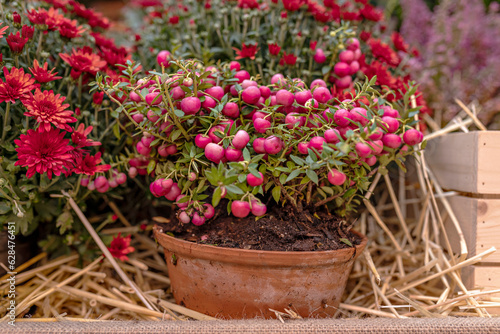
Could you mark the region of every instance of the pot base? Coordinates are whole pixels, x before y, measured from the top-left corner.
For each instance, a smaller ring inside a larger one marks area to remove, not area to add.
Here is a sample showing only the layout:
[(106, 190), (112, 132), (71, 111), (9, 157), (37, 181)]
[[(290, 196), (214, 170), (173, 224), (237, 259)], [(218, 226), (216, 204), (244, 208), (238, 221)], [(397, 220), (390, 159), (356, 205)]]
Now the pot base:
[(154, 231), (155, 237), (164, 249), (171, 282), (172, 292), (177, 303), (186, 307), (211, 316), (228, 319), (275, 318), (275, 313), (271, 309), (282, 312), (286, 309), (290, 309), (303, 317), (332, 317), (336, 312), (354, 261), (362, 252), (367, 242), (367, 238), (355, 232), (361, 239), (361, 243), (354, 248), (331, 251), (305, 252), (285, 252), (246, 250), (220, 247), (192, 243), (169, 236), (163, 233), (160, 227), (155, 226)]

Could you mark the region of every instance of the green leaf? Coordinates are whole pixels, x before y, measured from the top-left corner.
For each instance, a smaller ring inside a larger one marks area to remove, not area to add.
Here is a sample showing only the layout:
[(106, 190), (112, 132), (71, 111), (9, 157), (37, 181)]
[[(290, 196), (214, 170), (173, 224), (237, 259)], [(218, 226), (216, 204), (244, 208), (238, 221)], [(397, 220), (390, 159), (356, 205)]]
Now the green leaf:
[(332, 195), (334, 194), (334, 190), (333, 189), (329, 187), (324, 186), (320, 188), (324, 191), (324, 192), (330, 194), (328, 195)]
[(302, 171), (297, 169), (295, 170), (293, 170), (288, 176), (285, 182), (286, 183), (292, 180), (297, 177), (297, 176), (301, 174)]
[(214, 194), (212, 200), (212, 206), (215, 207), (219, 204), (221, 198), (222, 190), (221, 191), (220, 187), (217, 187), (214, 192)]
[(147, 168), (147, 173), (149, 174), (154, 170), (156, 166), (156, 161), (154, 160), (152, 160), (148, 163)]
[(61, 215), (59, 215), (56, 221), (56, 226), (59, 227), (61, 235), (65, 233), (68, 229), (70, 229), (73, 223), (73, 218), (72, 214), (68, 211), (64, 211)]
[(258, 178), (261, 178), (261, 174), (260, 176), (259, 171), (251, 167), (248, 168), (248, 169), (251, 174)]
[(290, 155), (290, 157), (294, 162), (300, 166), (304, 166), (305, 165), (305, 161), (303, 159), (293, 155)]
[(186, 114), (183, 111), (178, 109), (174, 109), (174, 114), (178, 117), (182, 117)]
[(171, 141), (175, 141), (180, 136), (182, 132), (180, 129), (176, 129), (178, 130), (173, 131), (170, 137)]
[(0, 202), (0, 214), (2, 215), (7, 213), (11, 210), (10, 203), (10, 202), (9, 202), (4, 201)]
[(226, 185), (225, 187), (229, 193), (238, 194), (244, 194), (243, 190), (241, 190), (238, 186), (231, 184), (230, 185)]
[(277, 203), (279, 203), (281, 192), (281, 187), (279, 186), (275, 186), (272, 191), (272, 195), (274, 199)]
[(347, 245), (351, 247), (353, 247), (352, 243), (347, 239), (345, 238), (340, 238), (339, 240)]
[(244, 160), (250, 162), (251, 160), (251, 156), (249, 150), (246, 148), (244, 148), (243, 152), (243, 156)]
[(112, 129), (113, 133), (117, 139), (120, 139), (121, 138), (120, 131), (119, 123), (117, 123), (119, 122), (115, 123)]
[(312, 181), (316, 184), (318, 184), (319, 181), (318, 178), (317, 174), (312, 170), (311, 169), (307, 169), (306, 172), (306, 174), (311, 180)]
[(285, 184), (286, 183), (287, 175), (283, 173), (283, 174), (280, 175), (279, 180), (281, 184)]

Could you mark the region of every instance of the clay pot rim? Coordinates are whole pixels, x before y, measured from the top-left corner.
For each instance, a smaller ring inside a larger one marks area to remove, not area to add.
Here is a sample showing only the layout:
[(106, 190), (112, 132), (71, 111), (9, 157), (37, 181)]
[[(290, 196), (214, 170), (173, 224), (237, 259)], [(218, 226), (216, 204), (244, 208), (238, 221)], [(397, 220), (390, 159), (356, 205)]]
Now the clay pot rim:
[(173, 253), (187, 257), (228, 263), (241, 264), (249, 266), (318, 266), (354, 261), (361, 254), (368, 242), (368, 238), (357, 231), (350, 230), (355, 234), (361, 238), (361, 243), (353, 248), (348, 248), (336, 250), (322, 251), (272, 251), (250, 250), (237, 248), (219, 247), (210, 245), (200, 244), (176, 238), (163, 233), (161, 226), (155, 225), (153, 229), (154, 235), (156, 239), (164, 249), (168, 250)]

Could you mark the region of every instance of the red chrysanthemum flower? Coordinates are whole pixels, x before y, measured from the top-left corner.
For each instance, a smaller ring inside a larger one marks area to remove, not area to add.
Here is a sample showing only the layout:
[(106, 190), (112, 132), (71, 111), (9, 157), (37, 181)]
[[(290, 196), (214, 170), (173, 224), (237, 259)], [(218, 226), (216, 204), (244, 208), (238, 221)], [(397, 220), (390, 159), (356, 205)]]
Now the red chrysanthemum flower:
[(94, 54), (92, 48), (86, 46), (77, 50), (73, 49), (71, 55), (61, 53), (59, 54), (62, 59), (71, 66), (72, 66), (75, 71), (82, 72), (87, 72), (94, 75), (101, 69), (106, 65), (106, 61), (102, 60), (98, 55)]
[(71, 116), (74, 112), (70, 110), (66, 110), (69, 106), (69, 104), (63, 104), (66, 98), (61, 96), (60, 94), (55, 95), (52, 90), (43, 92), (39, 89), (36, 89), (35, 94), (31, 94), (31, 98), (23, 100), (23, 104), (29, 110), (23, 114), (29, 116), (35, 119), (45, 131), (49, 131), (51, 128), (51, 124), (58, 128), (71, 132), (73, 131), (72, 127), (67, 124), (72, 123), (77, 121), (77, 119)]
[[(1, 27), (0, 30), (0, 38), (2, 38), (4, 36), (5, 32), (9, 27), (10, 26), (3, 26), (5, 27)], [(4, 23), (0, 22), (0, 26)]]
[(310, 45), (309, 46), (312, 51), (314, 51), (316, 49), (317, 45), (318, 42), (316, 41), (310, 41)]
[(240, 8), (255, 9), (259, 7), (259, 2), (258, 4), (257, 0), (238, 0), (238, 7)]
[(396, 67), (400, 64), (400, 59), (394, 50), (393, 50), (386, 44), (382, 42), (378, 39), (371, 38), (368, 42), (374, 57), (386, 63), (391, 66)]
[(32, 9), (29, 11), (27, 13), (28, 18), (32, 24), (40, 26), (44, 26), (45, 29), (50, 30), (56, 30), (60, 22), (66, 18), (58, 11), (60, 10), (53, 8), (55, 7), (50, 7), (48, 11), (44, 8)]
[(11, 69), (10, 74), (6, 67), (3, 67), (4, 73), (5, 82), (0, 79), (0, 102), (11, 102), (15, 103), (17, 99), (23, 100), (29, 97), (29, 93), (36, 87), (39, 85), (34, 84), (35, 80), (30, 74), (24, 73), (24, 70), (22, 68), (18, 69), (14, 67)]
[(72, 133), (71, 138), (73, 143), (76, 147), (77, 148), (81, 148), (91, 146), (98, 146), (102, 144), (100, 142), (89, 139), (87, 137), (91, 132), (93, 129), (93, 127), (89, 125), (86, 129), (84, 124), (80, 123), (77, 129)]
[(274, 43), (275, 44), (270, 44), (268, 45), (270, 54), (275, 56), (279, 54), (281, 50), (281, 48), (278, 44)]
[(81, 26), (78, 26), (78, 22), (76, 20), (64, 19), (59, 23), (58, 28), (59, 32), (62, 37), (65, 37), (70, 39), (78, 37), (80, 37), (83, 32), (85, 32), (86, 29)]
[(365, 42), (371, 38), (371, 32), (367, 31), (362, 31), (360, 34), (360, 39)]
[(26, 135), (22, 134), (19, 139), (14, 141), (17, 146), (16, 150), (18, 154), (18, 160), (15, 165), (29, 168), (26, 175), (29, 179), (36, 173), (42, 174), (47, 173), (48, 178), (51, 179), (53, 174), (58, 176), (66, 169), (71, 168), (71, 156), (70, 152), (74, 149), (68, 144), (70, 139), (64, 139), (65, 132), (61, 132), (57, 129), (52, 128), (48, 131), (45, 131), (40, 127), (37, 131), (30, 129)]
[(21, 34), (23, 38), (29, 38), (27, 39), (31, 40), (34, 34), (34, 27), (26, 25), (23, 25), (22, 30), (21, 29), (22, 34)]
[(13, 33), (10, 33), (6, 40), (11, 50), (14, 54), (19, 54), (22, 52), (25, 45), (28, 41), (30, 39), (22, 37), (19, 31), (14, 35)]
[(33, 63), (33, 67), (28, 69), (30, 70), (36, 80), (41, 83), (46, 83), (52, 81), (63, 78), (60, 76), (55, 76), (59, 73), (54, 73), (52, 72), (56, 69), (54, 68), (49, 71), (48, 68), (48, 64), (46, 61), (43, 66), (44, 67), (40, 67), (39, 64), (38, 60), (35, 59)]
[(113, 50), (115, 50), (117, 47), (114, 40), (110, 38), (108, 38), (97, 32), (90, 32), (90, 35), (95, 38), (95, 43), (99, 48), (104, 47)]
[(104, 96), (104, 92), (99, 92), (95, 91), (92, 97), (93, 99), (93, 103), (96, 105), (101, 105), (103, 101)]
[(83, 174), (87, 175), (92, 176), (96, 173), (102, 173), (108, 171), (112, 166), (108, 164), (104, 165), (99, 165), (102, 161), (101, 156), (101, 152), (98, 152), (94, 157), (88, 154), (84, 157), (79, 157), (75, 160), (75, 164), (73, 170), (74, 173), (79, 174)]
[(396, 50), (404, 52), (407, 53), (409, 48), (408, 45), (404, 40), (402, 36), (397, 32), (393, 32), (392, 36), (391, 34), (391, 39)]
[(127, 61), (127, 60), (131, 60), (131, 56), (124, 47), (116, 48), (118, 47), (111, 48), (101, 47), (101, 52), (99, 52), (99, 56), (109, 65), (111, 66), (115, 66), (118, 64), (125, 65)]
[(302, 0), (282, 0), (284, 7), (287, 11), (295, 11), (299, 10), (302, 5), (304, 4), (304, 1)]
[(173, 16), (169, 18), (169, 23), (173, 25), (175, 25), (179, 23), (179, 16)]
[(384, 16), (382, 11), (369, 4), (365, 4), (365, 6), (359, 11), (360, 15), (368, 20), (376, 22), (383, 20), (383, 16)]
[(293, 53), (287, 54), (285, 51), (284, 54), (281, 60), (280, 61), (280, 65), (284, 65), (285, 64), (291, 66), (295, 65), (297, 60), (297, 55), (296, 57)]
[(49, 4), (50, 4), (56, 8), (60, 8), (61, 9), (65, 12), (67, 12), (67, 8), (66, 7), (69, 3), (69, 1), (67, 0), (42, 0), (45, 2)]
[(251, 45), (247, 45), (243, 43), (242, 45), (242, 49), (240, 50), (236, 48), (233, 48), (236, 52), (237, 55), (236, 60), (246, 58), (255, 59), (255, 56), (258, 50), (258, 46), (257, 44)]
[(21, 17), (17, 11), (15, 11), (12, 13), (12, 17), (14, 24), (20, 26), (21, 22)]
[(124, 261), (128, 260), (127, 254), (132, 253), (130, 252), (136, 251), (134, 247), (130, 246), (131, 240), (131, 234), (127, 237), (121, 237), (121, 233), (119, 233), (115, 238), (114, 236), (108, 249), (113, 257), (118, 259), (122, 261)]

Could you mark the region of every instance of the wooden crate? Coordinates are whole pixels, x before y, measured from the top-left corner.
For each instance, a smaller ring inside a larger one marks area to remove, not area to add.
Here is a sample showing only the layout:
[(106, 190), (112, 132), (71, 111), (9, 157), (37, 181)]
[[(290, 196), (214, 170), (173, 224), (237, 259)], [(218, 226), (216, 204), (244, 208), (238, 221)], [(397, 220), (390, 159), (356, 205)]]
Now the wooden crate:
[(453, 133), (429, 140), (425, 152), (426, 159), (441, 187), (445, 189), (477, 194), (489, 194), (500, 195), (500, 131), (483, 131), (479, 132), (459, 133)]
[[(500, 199), (488, 199), (474, 198), (462, 196), (455, 196), (447, 198), (459, 222), (464, 235), (470, 257), (477, 255), (495, 246), (498, 250), (484, 260), (489, 263), (496, 263), (500, 264)], [(450, 219), (448, 217), (445, 221), (445, 226), (453, 251), (457, 254), (460, 250), (459, 237)], [(498, 277), (498, 286), (500, 289), (500, 274)]]
[[(424, 154), (427, 162), (438, 182), (443, 189), (457, 191), (462, 195), (447, 198), (464, 234), (470, 258), (495, 246), (498, 250), (476, 266), (467, 267), (461, 272), (467, 289), (500, 289), (500, 131), (483, 131), (485, 132), (454, 133), (430, 140)], [(459, 253), (460, 245), (458, 235), (449, 217), (445, 221), (445, 226), (453, 251)]]

